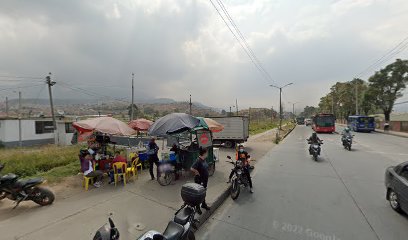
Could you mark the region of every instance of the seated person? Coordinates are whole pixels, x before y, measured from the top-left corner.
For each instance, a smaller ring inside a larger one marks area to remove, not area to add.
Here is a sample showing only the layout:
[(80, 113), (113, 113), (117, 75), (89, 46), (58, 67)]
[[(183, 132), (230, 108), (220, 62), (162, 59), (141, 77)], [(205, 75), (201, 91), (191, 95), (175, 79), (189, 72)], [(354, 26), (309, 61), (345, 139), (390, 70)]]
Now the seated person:
[[(114, 183), (114, 175), (113, 164), (118, 162), (122, 162), (127, 164), (127, 160), (120, 154), (120, 151), (115, 151), (115, 156), (112, 162), (112, 168), (109, 173), (110, 179), (110, 180), (109, 184)], [(125, 170), (121, 169), (118, 169), (118, 172), (121, 173), (123, 172), (121, 171), (126, 171), (126, 168)]]
[(86, 152), (81, 160), (81, 170), (84, 174), (84, 176), (94, 178), (96, 179), (94, 185), (95, 187), (99, 188), (101, 185), (102, 184), (103, 172), (98, 170), (94, 170), (94, 156), (95, 152), (91, 149), (87, 149), (89, 150)]

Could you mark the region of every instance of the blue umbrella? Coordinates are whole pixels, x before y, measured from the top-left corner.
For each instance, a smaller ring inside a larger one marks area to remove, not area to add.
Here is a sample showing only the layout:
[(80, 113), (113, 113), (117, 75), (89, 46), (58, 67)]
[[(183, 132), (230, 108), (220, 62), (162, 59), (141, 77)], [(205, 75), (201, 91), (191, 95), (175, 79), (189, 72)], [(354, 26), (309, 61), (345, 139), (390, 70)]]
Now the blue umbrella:
[(173, 113), (165, 116), (155, 121), (148, 131), (148, 134), (152, 136), (164, 136), (170, 134), (174, 134), (183, 132), (192, 129), (196, 127), (200, 124), (200, 120), (197, 118), (187, 114), (183, 113)]

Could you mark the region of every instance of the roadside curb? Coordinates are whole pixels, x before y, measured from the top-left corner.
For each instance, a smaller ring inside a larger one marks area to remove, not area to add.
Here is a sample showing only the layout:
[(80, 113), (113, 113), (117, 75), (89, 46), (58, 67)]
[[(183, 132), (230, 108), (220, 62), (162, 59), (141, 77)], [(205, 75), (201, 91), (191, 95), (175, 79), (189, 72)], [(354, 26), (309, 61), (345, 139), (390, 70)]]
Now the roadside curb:
[(287, 137), (296, 127), (296, 125), (288, 131), (282, 138), (280, 141), (281, 141)]
[(229, 196), (230, 194), (231, 184), (228, 184), (228, 187), (227, 187), (222, 191), (220, 195), (218, 195), (210, 207), (211, 207), (210, 211), (204, 211), (203, 214), (198, 217), (199, 223), (197, 224), (197, 228), (200, 228), (211, 216), (223, 203)]
[(388, 135), (390, 135), (404, 138), (408, 138), (408, 134), (407, 136), (400, 134), (391, 132), (379, 131), (376, 129), (375, 128), (374, 132), (383, 134)]

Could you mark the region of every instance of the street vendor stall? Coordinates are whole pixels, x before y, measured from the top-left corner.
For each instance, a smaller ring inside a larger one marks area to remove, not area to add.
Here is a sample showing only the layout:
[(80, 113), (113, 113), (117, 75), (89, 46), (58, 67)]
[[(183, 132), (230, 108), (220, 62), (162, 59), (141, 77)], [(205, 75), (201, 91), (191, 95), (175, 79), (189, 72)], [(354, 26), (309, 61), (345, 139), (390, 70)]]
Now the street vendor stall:
[(91, 148), (97, 152), (96, 161), (98, 169), (104, 171), (108, 171), (111, 167), (111, 163), (113, 156), (107, 152), (107, 145), (113, 143), (110, 138), (110, 136), (128, 136), (136, 134), (136, 131), (128, 126), (127, 124), (121, 121), (111, 117), (98, 117), (79, 121), (72, 124), (74, 128), (78, 131), (78, 140), (88, 140), (88, 148)]
[(162, 159), (159, 166), (158, 181), (161, 185), (169, 185), (177, 176), (182, 174), (182, 171), (189, 171), (192, 165), (198, 156), (200, 147), (203, 148), (207, 148), (208, 152), (207, 162), (209, 166), (209, 170), (210, 176), (214, 174), (215, 168), (215, 163), (213, 153), (212, 134), (206, 123), (195, 117), (182, 113), (174, 113), (165, 116), (156, 121), (149, 130), (149, 135), (156, 136), (167, 137), (167, 146), (177, 146), (177, 152), (171, 152), (168, 159)]

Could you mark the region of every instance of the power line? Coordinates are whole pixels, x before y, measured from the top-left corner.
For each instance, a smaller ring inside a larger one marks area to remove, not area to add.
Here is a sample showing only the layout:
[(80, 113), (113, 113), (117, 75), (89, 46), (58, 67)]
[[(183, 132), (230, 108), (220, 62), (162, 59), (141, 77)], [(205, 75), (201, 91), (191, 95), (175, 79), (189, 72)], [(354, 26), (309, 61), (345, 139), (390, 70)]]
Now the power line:
[(259, 66), (250, 53), (245, 47), (234, 32), (231, 28), (227, 22), (224, 17), (219, 10), (212, 0), (210, 0), (211, 3), (221, 18), (228, 28), (231, 33), (232, 33), (234, 37), (238, 42), (242, 48), (248, 56), (249, 57), (251, 61), (260, 72), (268, 83), (269, 83), (268, 78), (268, 76), (265, 76), (265, 74), (260, 66)]
[(4, 78), (17, 79), (29, 79), (44, 80), (44, 77), (40, 77), (24, 76), (18, 76), (4, 75), (0, 75), (0, 78)]
[(357, 78), (360, 78), (364, 76), (371, 71), (389, 60), (395, 56), (396, 55), (405, 50), (408, 46), (408, 37), (405, 38), (395, 46), (389, 50), (382, 56), (380, 58), (370, 65), (357, 75)]
[(246, 47), (249, 51), (252, 56), (262, 70), (269, 79), (273, 81), (272, 77), (270, 75), (265, 69), (259, 59), (258, 59), (253, 51), (249, 45), (246, 39), (235, 22), (232, 18), (227, 9), (221, 0), (217, 0), (222, 9), (224, 13), (227, 17), (234, 28), (244, 43)]
[(36, 84), (34, 85), (21, 86), (17, 87), (7, 88), (0, 89), (0, 91), (5, 91), (17, 89), (23, 88), (27, 88), (39, 86), (43, 86), (43, 84)]
[(110, 96), (104, 95), (85, 89), (74, 86), (69, 86), (71, 85), (61, 82), (60, 81), (60, 86), (76, 91), (78, 91), (82, 93), (87, 95), (96, 97), (109, 98), (113, 100), (126, 103), (130, 103), (129, 101), (122, 99), (114, 98)]

